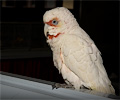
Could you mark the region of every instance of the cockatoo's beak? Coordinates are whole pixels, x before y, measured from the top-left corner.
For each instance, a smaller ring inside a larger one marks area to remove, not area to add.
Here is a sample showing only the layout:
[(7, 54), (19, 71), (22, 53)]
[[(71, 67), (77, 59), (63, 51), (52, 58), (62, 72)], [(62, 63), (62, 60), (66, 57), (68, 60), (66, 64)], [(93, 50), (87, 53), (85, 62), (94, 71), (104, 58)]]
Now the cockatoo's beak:
[(47, 24), (45, 24), (44, 29), (44, 33), (47, 39), (51, 39), (56, 38), (62, 33), (56, 33), (58, 34), (54, 35), (50, 33), (49, 34), (49, 29), (47, 29), (51, 26)]
[(47, 24), (45, 24), (44, 29), (44, 33), (47, 38), (49, 34), (48, 28), (50, 26)]

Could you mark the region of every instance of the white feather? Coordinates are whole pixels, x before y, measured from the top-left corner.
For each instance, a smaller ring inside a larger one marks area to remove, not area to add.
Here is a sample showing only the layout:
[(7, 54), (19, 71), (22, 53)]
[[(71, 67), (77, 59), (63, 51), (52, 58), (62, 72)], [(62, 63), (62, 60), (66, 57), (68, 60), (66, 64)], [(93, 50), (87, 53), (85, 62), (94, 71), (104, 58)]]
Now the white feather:
[(111, 84), (111, 83), (108, 77), (105, 69), (103, 65), (103, 62), (101, 57), (100, 52), (96, 46), (95, 45), (93, 41), (89, 36), (78, 24), (72, 13), (69, 12), (69, 10), (63, 7), (59, 7), (54, 9), (53, 9), (45, 13), (43, 18), (44, 22), (48, 22), (54, 18), (58, 18), (61, 24), (61, 26), (53, 28), (55, 29), (53, 31), (52, 29), (53, 25), (49, 27), (49, 34), (54, 35), (55, 35), (58, 33), (62, 33), (57, 38), (49, 39), (47, 41), (50, 45), (53, 52), (53, 58), (54, 64), (59, 71), (62, 75), (66, 82), (71, 84), (76, 88), (74, 89), (79, 90), (82, 85), (83, 85), (88, 88), (90, 88), (96, 91), (105, 93), (114, 94), (115, 94), (115, 91)]

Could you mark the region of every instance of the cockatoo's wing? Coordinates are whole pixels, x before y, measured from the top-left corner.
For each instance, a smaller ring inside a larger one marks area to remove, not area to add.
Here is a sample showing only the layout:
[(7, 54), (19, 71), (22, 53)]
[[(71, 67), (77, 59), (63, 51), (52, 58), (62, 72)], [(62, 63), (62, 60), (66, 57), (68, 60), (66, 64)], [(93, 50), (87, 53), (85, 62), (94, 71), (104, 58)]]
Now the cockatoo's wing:
[(104, 68), (101, 56), (99, 51), (95, 45), (93, 41), (92, 43), (91, 40), (88, 36), (88, 40), (86, 40), (75, 35), (67, 35), (63, 37), (65, 38), (64, 39), (63, 44), (61, 48), (61, 52), (63, 56), (64, 60), (64, 64), (75, 74), (82, 80), (84, 84), (83, 85), (94, 90), (105, 93), (114, 94), (115, 91), (114, 90)]

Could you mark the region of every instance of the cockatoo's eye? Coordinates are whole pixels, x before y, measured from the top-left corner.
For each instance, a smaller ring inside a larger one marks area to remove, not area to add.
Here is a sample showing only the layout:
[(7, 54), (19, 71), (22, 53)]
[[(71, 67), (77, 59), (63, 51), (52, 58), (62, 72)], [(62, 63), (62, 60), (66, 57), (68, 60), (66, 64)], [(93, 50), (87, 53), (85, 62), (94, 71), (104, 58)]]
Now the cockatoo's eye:
[(59, 24), (58, 23), (58, 21), (54, 20), (52, 20), (52, 24), (55, 25)]

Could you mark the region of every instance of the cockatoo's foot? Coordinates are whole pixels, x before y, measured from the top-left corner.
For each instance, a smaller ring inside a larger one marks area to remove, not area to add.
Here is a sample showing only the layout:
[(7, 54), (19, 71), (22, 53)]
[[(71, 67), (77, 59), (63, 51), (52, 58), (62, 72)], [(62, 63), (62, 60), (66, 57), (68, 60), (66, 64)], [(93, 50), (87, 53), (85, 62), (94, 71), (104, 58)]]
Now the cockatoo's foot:
[(70, 85), (66, 84), (55, 83), (52, 87), (52, 89), (57, 88), (55, 89), (59, 88), (63, 88), (70, 89), (74, 90), (75, 88), (74, 89), (73, 85), (69, 84)]
[(79, 88), (82, 89), (93, 90), (89, 87), (86, 87), (83, 85)]

